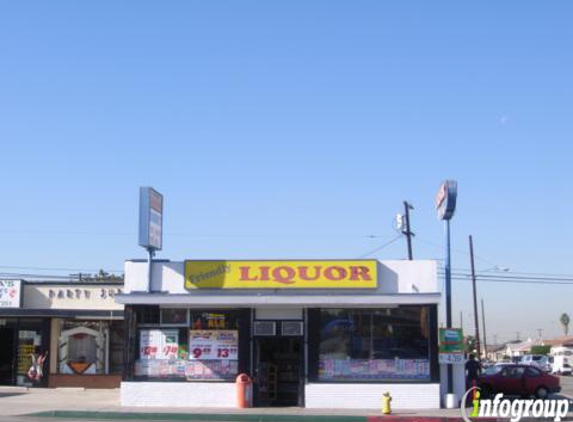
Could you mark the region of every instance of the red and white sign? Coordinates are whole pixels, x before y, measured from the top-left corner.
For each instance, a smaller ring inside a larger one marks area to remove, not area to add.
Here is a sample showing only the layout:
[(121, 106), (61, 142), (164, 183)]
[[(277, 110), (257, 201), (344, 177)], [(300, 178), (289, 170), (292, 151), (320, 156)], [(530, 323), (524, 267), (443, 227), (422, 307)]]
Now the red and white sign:
[(145, 329), (140, 331), (140, 359), (177, 359), (179, 347), (178, 342), (178, 330), (173, 330)]
[(189, 360), (238, 360), (238, 331), (234, 330), (191, 330), (189, 336)]

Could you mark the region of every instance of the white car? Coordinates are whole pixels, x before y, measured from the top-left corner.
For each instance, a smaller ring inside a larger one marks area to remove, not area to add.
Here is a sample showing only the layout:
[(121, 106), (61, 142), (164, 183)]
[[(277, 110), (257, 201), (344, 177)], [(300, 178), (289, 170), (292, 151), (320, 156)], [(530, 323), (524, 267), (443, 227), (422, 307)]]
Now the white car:
[(528, 354), (530, 355), (525, 355), (520, 358), (519, 364), (535, 366), (542, 370), (549, 373), (552, 369), (552, 367), (547, 356), (541, 355), (536, 355)]

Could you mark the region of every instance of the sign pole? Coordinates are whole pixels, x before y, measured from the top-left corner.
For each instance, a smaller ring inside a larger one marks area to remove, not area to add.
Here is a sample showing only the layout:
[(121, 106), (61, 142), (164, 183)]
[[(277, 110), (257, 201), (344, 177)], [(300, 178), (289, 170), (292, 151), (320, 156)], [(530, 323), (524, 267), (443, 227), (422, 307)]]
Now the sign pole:
[[(444, 286), (445, 294), (446, 330), (453, 330), (452, 325), (452, 310), (451, 279), (451, 248), (450, 221), (455, 212), (457, 200), (457, 182), (453, 180), (446, 180), (440, 186), (435, 201), (439, 219), (444, 221), (445, 235), (445, 281)], [(454, 402), (455, 396), (453, 393), (453, 368), (452, 363), (446, 363), (447, 375), (446, 392), (447, 390), (446, 401), (446, 408), (453, 408), (457, 406)]]
[(152, 267), (154, 252), (153, 248), (147, 248), (148, 254), (148, 276), (147, 293), (151, 293), (152, 291)]
[[(451, 261), (450, 230), (450, 219), (446, 220), (445, 221), (446, 249), (445, 274), (446, 311), (446, 327), (452, 327), (452, 318), (451, 295)], [(447, 390), (448, 394), (453, 394), (453, 366), (449, 363), (447, 366)]]

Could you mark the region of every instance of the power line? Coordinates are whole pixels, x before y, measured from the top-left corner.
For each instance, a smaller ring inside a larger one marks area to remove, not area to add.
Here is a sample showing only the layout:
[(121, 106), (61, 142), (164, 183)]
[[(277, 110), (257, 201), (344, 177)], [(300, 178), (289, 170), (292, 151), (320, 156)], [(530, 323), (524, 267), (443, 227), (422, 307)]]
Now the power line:
[[(573, 282), (573, 277), (555, 277), (533, 276), (493, 275), (484, 275), (482, 274), (477, 277), (480, 281), (495, 280), (501, 279), (502, 280), (517, 280), (540, 281), (568, 281)], [(471, 274), (461, 273), (456, 273), (451, 275), (461, 279), (468, 278), (468, 280), (471, 276)]]
[[(367, 238), (372, 239), (386, 237), (385, 235), (373, 234), (354, 234), (332, 233), (320, 233), (314, 234), (310, 233), (266, 233), (232, 233), (212, 234), (169, 232), (164, 232), (164, 236), (185, 237), (227, 238), (231, 237), (242, 238), (248, 237), (257, 238), (286, 237), (315, 237), (319, 238), (323, 237), (332, 238), (330, 237), (351, 238)], [(0, 233), (25, 234), (54, 234), (77, 235), (117, 236), (137, 236), (137, 232), (104, 232), (84, 230), (50, 230), (28, 229), (0, 229)]]
[[(573, 282), (561, 281), (542, 281), (536, 280), (538, 281), (522, 280), (515, 279), (509, 280), (497, 279), (490, 279), (486, 280), (480, 280), (480, 282), (493, 283), (502, 283), (525, 284), (529, 284), (552, 285), (573, 285)], [(451, 277), (455, 280), (460, 280), (467, 281), (467, 278)]]
[(384, 244), (368, 252), (361, 255), (356, 259), (359, 259), (364, 258), (375, 253), (388, 246), (395, 242), (402, 237), (402, 233)]
[(123, 270), (119, 270), (115, 269), (111, 270), (108, 270), (104, 268), (92, 269), (88, 269), (84, 268), (82, 269), (76, 268), (54, 267), (42, 267), (20, 266), (6, 266), (0, 265), (0, 268), (11, 269), (29, 270), (54, 271), (60, 271), (83, 272), (98, 272), (101, 270), (112, 272), (123, 272)]

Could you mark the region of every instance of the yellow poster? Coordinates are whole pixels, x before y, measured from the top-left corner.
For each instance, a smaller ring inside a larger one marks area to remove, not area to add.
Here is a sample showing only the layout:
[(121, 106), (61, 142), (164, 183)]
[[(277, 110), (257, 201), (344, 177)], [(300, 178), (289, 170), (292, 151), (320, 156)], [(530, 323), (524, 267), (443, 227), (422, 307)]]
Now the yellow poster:
[(185, 288), (190, 290), (201, 288), (224, 289), (283, 289), (287, 288), (322, 289), (326, 288), (335, 289), (343, 288), (348, 289), (377, 288), (377, 260), (303, 261), (228, 261), (222, 260), (200, 261), (187, 260), (185, 264)]

